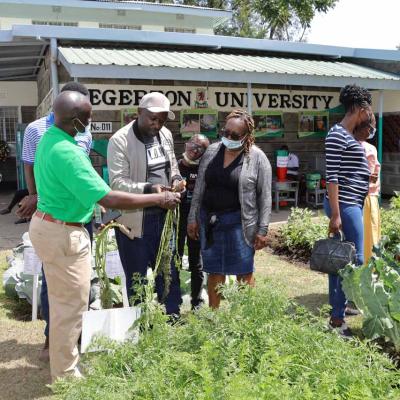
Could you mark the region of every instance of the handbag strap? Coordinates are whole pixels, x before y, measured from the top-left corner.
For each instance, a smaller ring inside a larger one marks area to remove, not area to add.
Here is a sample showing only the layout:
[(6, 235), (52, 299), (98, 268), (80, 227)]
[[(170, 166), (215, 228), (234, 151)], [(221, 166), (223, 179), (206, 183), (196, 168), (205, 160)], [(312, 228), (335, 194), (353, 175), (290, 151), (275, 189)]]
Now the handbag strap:
[[(340, 241), (344, 241), (345, 239), (345, 238), (344, 234), (342, 230), (339, 230), (338, 232), (340, 237)], [(338, 234), (333, 233), (329, 233), (328, 236), (330, 238), (336, 239), (337, 235)]]

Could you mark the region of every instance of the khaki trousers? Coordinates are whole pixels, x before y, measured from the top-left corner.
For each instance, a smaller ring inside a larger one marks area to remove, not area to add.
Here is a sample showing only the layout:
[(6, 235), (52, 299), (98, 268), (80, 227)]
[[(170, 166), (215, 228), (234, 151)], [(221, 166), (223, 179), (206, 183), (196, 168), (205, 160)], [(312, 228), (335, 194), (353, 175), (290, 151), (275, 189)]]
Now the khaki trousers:
[(81, 332), (83, 312), (88, 310), (91, 270), (91, 249), (89, 235), (85, 228), (74, 227), (46, 221), (34, 215), (30, 224), (29, 232), (31, 241), (38, 257), (42, 260), (47, 282), (50, 314), (50, 369), (53, 383), (58, 377), (69, 375), (79, 376), (79, 372), (76, 367), (79, 360), (79, 355), (77, 344)]
[(379, 203), (379, 197), (375, 195), (368, 195), (365, 200), (363, 212), (364, 234), (364, 264), (367, 264), (369, 260), (372, 256), (372, 250), (374, 245), (378, 244), (381, 237), (381, 223)]

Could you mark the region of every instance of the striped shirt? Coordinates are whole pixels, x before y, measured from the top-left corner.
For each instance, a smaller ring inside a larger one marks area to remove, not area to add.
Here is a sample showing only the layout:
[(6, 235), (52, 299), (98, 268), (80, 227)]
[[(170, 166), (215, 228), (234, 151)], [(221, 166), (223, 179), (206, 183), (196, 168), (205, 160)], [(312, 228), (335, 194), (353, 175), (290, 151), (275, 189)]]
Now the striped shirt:
[(326, 177), (327, 183), (333, 183), (338, 184), (339, 198), (339, 203), (343, 203), (363, 206), (365, 197), (368, 193), (370, 172), (364, 148), (342, 125), (336, 124), (330, 130), (325, 141), (326, 159)]
[[(26, 129), (24, 134), (22, 154), (22, 160), (25, 164), (29, 164), (33, 165), (34, 163), (37, 146), (40, 140), (43, 135), (54, 123), (54, 115), (55, 114), (51, 113), (47, 116), (34, 121), (28, 125)], [(90, 132), (89, 134), (82, 136), (77, 137), (76, 141), (78, 145), (82, 147), (86, 152), (89, 156), (92, 142), (92, 136)]]

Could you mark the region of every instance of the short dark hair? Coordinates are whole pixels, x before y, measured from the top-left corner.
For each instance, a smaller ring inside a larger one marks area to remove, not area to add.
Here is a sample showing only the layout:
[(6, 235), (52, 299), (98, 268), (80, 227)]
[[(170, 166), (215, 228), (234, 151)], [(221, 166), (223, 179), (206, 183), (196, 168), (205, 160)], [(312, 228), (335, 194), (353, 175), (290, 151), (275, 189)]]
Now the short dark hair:
[(287, 145), (282, 145), (280, 149), (281, 150), (289, 151), (289, 149)]
[(356, 108), (354, 107), (366, 108), (372, 104), (372, 97), (370, 92), (366, 89), (359, 86), (352, 84), (354, 85), (348, 85), (341, 89), (339, 99), (340, 103), (344, 106), (345, 112), (352, 111)]
[(73, 91), (78, 92), (84, 95), (84, 96), (88, 96), (89, 94), (89, 92), (87, 88), (81, 83), (73, 81), (66, 83), (62, 88), (60, 92), (69, 91)]

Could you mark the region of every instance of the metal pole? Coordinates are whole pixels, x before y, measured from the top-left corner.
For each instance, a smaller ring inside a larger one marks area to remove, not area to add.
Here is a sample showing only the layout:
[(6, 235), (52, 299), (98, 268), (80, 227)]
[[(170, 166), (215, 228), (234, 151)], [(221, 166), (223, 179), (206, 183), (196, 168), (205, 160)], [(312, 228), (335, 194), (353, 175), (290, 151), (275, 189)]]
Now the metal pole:
[(379, 162), (382, 164), (383, 146), (383, 111), (384, 95), (382, 89), (379, 94), (379, 106), (378, 113), (379, 111), (378, 124), (378, 141), (377, 145), (378, 149), (377, 148)]
[(252, 112), (252, 86), (250, 82), (248, 82), (247, 85), (247, 106), (248, 112), (251, 116)]
[(57, 62), (58, 54), (57, 41), (55, 38), (51, 38), (50, 43), (50, 61), (51, 61), (50, 65), (51, 71), (51, 83), (53, 91), (52, 94), (53, 98), (53, 102), (57, 96), (59, 92), (59, 84), (58, 79)]

